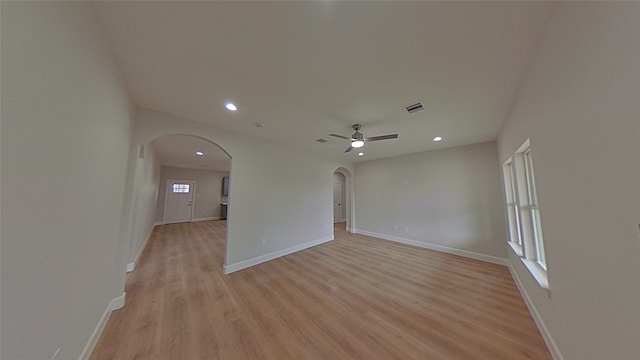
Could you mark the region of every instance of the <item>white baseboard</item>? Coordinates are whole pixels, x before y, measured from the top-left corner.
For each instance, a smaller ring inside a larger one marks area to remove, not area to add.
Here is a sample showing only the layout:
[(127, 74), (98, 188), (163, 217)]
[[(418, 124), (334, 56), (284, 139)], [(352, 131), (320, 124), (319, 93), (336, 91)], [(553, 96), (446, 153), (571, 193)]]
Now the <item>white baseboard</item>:
[(449, 247), (436, 244), (422, 242), (390, 235), (377, 233), (359, 229), (353, 229), (353, 233), (360, 234), (373, 237), (405, 244), (428, 249), (437, 251), (456, 255), (505, 266), (509, 264), (507, 259), (469, 251)]
[(96, 345), (112, 312), (113, 311), (121, 308), (125, 305), (126, 297), (126, 293), (124, 293), (120, 296), (112, 299), (108, 305), (93, 332), (90, 337), (81, 354), (78, 360), (88, 360)]
[(192, 222), (208, 221), (215, 220), (219, 220), (222, 218), (218, 216), (216, 217), (212, 217), (194, 218), (190, 221)]
[(143, 252), (146, 247), (151, 236), (154, 230), (156, 225), (154, 224), (151, 228), (146, 237), (144, 242), (140, 248), (133, 261), (127, 264), (126, 267), (126, 272), (132, 272), (135, 268)]
[(324, 243), (335, 239), (333, 235), (332, 235), (327, 237), (315, 240), (280, 250), (260, 256), (229, 265), (223, 265), (223, 270), (224, 274), (228, 274), (265, 262), (299, 251)]
[(509, 263), (508, 267), (516, 285), (527, 306), (529, 311), (535, 322), (554, 360), (565, 360), (552, 337), (540, 315), (525, 289), (520, 279), (510, 263)]
[(154, 224), (154, 226), (164, 225), (164, 221), (156, 221)]

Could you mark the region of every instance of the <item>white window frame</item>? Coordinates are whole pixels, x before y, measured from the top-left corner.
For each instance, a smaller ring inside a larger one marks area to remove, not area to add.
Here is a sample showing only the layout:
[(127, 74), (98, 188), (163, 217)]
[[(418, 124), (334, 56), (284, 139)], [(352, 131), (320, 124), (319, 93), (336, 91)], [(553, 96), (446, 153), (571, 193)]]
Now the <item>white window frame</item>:
[(503, 168), (508, 216), (508, 221), (510, 237), (509, 242), (510, 247), (518, 256), (540, 285), (545, 289), (549, 288), (547, 273), (547, 268), (542, 229), (540, 212), (535, 181), (533, 159), (530, 141), (528, 138), (510, 158), (505, 161)]
[(519, 256), (523, 256), (523, 250), (521, 233), (520, 228), (520, 220), (519, 207), (517, 202), (515, 182), (515, 176), (513, 158), (509, 157), (503, 165), (503, 170), (505, 189), (505, 197), (507, 208), (509, 231), (509, 244), (514, 251)]

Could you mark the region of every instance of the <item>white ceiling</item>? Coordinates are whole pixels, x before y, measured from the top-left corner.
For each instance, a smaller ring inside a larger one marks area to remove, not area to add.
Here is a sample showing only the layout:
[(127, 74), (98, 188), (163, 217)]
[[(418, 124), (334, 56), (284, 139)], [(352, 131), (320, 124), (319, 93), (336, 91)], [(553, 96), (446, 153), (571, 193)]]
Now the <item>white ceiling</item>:
[[(171, 135), (161, 137), (153, 141), (152, 144), (161, 165), (167, 166), (196, 169), (200, 170), (221, 171), (227, 172), (230, 171), (231, 158), (222, 150), (216, 145), (204, 139), (192, 136), (184, 135)], [(196, 155), (196, 150), (205, 154), (201, 156)]]
[[(293, 147), (304, 148), (349, 161), (359, 161), (488, 141), (496, 139), (552, 6), (550, 2), (353, 2), (331, 1), (295, 2), (105, 2), (94, 5), (136, 103), (141, 106), (244, 133), (275, 140)], [(350, 136), (352, 123), (361, 123), (365, 137), (399, 132), (399, 139), (366, 144), (361, 159), (355, 153), (343, 154), (347, 141), (328, 137), (329, 132)], [(424, 100), (425, 110), (414, 114), (405, 113), (403, 107), (417, 100)], [(227, 112), (223, 105), (230, 99), (240, 108), (236, 113)], [(445, 140), (435, 144), (431, 139), (439, 134)], [(320, 137), (329, 140), (325, 145), (316, 142)], [(258, 122), (265, 124), (261, 129), (253, 125)]]

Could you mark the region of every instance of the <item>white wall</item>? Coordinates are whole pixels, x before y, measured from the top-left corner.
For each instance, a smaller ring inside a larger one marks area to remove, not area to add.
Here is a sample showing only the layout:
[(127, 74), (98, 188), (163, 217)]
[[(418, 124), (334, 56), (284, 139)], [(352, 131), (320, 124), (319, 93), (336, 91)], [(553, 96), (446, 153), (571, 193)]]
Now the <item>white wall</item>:
[[(245, 261), (315, 241), (332, 238), (333, 233), (332, 182), (334, 171), (341, 166), (352, 172), (350, 165), (303, 150), (295, 150), (280, 144), (245, 135), (146, 109), (138, 108), (133, 143), (138, 144), (146, 143), (164, 135), (179, 134), (198, 136), (214, 142), (227, 152), (232, 159), (227, 230), (226, 266), (232, 268)], [(265, 245), (260, 244), (262, 238), (267, 239)]]
[(505, 235), (502, 200), (495, 142), (486, 143), (357, 163), (355, 177), (357, 232), (362, 231), (467, 251), (499, 258), (506, 258)]
[(2, 285), (2, 351), (0, 359), (49, 359), (60, 346), (59, 359), (77, 359), (111, 299), (123, 294), (122, 287), (116, 288), (116, 272), (123, 272), (123, 267), (116, 268), (119, 253), (118, 232), (130, 135), (131, 103), (90, 4), (85, 3), (3, 2), (1, 12), (2, 170), (2, 255), (1, 263)]
[(640, 213), (640, 3), (561, 3), (557, 4), (546, 33), (531, 63), (509, 117), (499, 138), (499, 157), (502, 163), (528, 137), (531, 141), (548, 267), (549, 293), (539, 287), (514, 254), (510, 252), (511, 264), (564, 359), (596, 360), (607, 359), (640, 359), (640, 246), (638, 231)]
[(223, 177), (228, 175), (228, 172), (223, 172), (181, 168), (162, 166), (158, 196), (158, 200), (156, 212), (156, 222), (162, 222), (164, 215), (164, 207), (168, 180), (191, 180), (196, 181), (193, 215), (193, 222), (202, 219), (219, 219), (221, 215), (222, 187)]
[(140, 147), (132, 147), (130, 156), (135, 164), (133, 180), (135, 184), (131, 190), (130, 195), (134, 202), (133, 207), (136, 210), (131, 213), (131, 235), (127, 238), (129, 243), (127, 258), (128, 269), (132, 269), (139, 258), (155, 224), (155, 215), (158, 199), (158, 193), (160, 186), (160, 172), (161, 166), (155, 152), (153, 145), (149, 143), (143, 146), (142, 155), (140, 152)]

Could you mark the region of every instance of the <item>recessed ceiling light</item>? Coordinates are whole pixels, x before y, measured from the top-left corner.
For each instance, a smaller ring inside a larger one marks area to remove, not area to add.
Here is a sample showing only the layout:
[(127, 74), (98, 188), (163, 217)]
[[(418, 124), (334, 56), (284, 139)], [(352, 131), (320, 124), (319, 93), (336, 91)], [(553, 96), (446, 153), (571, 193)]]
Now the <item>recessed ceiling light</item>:
[(438, 142), (442, 140), (443, 140), (443, 138), (439, 136), (435, 137), (433, 139), (434, 142)]
[(199, 156), (203, 156), (205, 154), (201, 151), (197, 151), (196, 150), (195, 155)]
[(365, 154), (363, 152), (359, 152), (358, 155), (358, 156), (362, 156)]
[(225, 108), (231, 111), (236, 111), (237, 109), (236, 105), (231, 102), (227, 102), (225, 105)]

